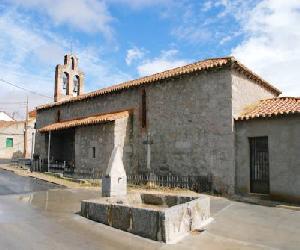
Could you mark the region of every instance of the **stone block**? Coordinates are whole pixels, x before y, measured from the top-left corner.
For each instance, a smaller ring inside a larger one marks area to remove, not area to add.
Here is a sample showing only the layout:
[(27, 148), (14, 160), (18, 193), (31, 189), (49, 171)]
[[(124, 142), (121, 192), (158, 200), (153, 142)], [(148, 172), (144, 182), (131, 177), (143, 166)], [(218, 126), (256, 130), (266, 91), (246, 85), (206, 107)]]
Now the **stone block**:
[(104, 176), (102, 179), (102, 196), (104, 197), (108, 197), (125, 196), (127, 193), (127, 177), (116, 177)]
[(89, 202), (82, 201), (81, 204), (81, 215), (92, 220), (108, 225), (109, 225), (110, 210), (110, 206), (106, 204), (104, 204)]
[(161, 241), (162, 239), (161, 232), (160, 215), (160, 211), (151, 210), (140, 208), (132, 208), (132, 226), (131, 233), (139, 235), (143, 237), (153, 239), (151, 240), (156, 240)]
[[(143, 199), (139, 198), (135, 195), (130, 195), (120, 198), (101, 198), (100, 200), (82, 201), (81, 208), (81, 214), (88, 218), (137, 235), (154, 240), (169, 243), (175, 243), (186, 235), (192, 230), (196, 229), (200, 229), (205, 225), (210, 222), (210, 198), (204, 195), (189, 197), (155, 194), (142, 194), (149, 199), (155, 201), (154, 197), (158, 196), (159, 205), (147, 204), (143, 203)], [(162, 201), (169, 203), (170, 207), (166, 206), (164, 202), (161, 206)]]
[(130, 231), (131, 223), (130, 224), (131, 218), (131, 208), (126, 206), (118, 205), (112, 205), (111, 208), (111, 222), (113, 227), (126, 231)]
[(164, 195), (156, 194), (150, 194), (144, 193), (146, 194), (141, 194), (141, 196), (143, 203), (153, 205), (163, 205), (167, 204), (165, 202), (165, 197)]

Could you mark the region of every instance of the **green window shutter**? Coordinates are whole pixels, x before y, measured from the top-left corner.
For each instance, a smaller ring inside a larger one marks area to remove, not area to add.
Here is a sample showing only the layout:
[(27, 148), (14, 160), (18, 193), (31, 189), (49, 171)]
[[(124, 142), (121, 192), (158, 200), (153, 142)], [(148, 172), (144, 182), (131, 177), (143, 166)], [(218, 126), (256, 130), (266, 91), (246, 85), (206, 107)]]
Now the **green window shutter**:
[(6, 138), (6, 148), (14, 147), (13, 146), (13, 138)]

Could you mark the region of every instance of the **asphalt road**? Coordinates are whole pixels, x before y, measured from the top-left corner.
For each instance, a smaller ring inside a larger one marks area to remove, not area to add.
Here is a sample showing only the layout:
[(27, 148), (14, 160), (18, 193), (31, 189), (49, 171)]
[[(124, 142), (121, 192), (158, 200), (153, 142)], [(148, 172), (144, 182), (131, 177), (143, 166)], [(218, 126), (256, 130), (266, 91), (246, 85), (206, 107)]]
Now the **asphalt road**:
[(211, 198), (211, 212), (214, 220), (203, 233), (191, 234), (175, 245), (167, 245), (142, 238), (89, 220), (80, 216), (76, 212), (80, 211), (80, 200), (99, 197), (100, 192), (85, 190), (61, 189), (54, 185), (26, 177), (20, 177), (10, 172), (0, 171), (0, 219), (0, 250), (31, 249), (55, 249), (59, 250), (70, 249), (173, 249), (278, 249), (300, 249), (300, 212), (279, 208), (274, 208), (235, 202), (222, 198)]
[(0, 170), (0, 195), (20, 194), (24, 193), (40, 191), (44, 191), (55, 188), (58, 188), (59, 186), (54, 184), (45, 182), (37, 179), (20, 176), (17, 175), (12, 172), (1, 169)]

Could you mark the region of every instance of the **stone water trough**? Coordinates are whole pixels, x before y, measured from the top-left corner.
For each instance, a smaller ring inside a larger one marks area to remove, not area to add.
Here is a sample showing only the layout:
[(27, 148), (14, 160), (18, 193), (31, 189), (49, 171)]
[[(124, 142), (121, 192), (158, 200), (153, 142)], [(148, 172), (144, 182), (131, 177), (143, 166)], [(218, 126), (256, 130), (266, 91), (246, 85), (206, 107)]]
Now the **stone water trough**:
[(210, 198), (204, 195), (194, 196), (180, 196), (149, 193), (136, 194), (132, 193), (124, 197), (104, 197), (94, 200), (86, 200), (81, 202), (81, 215), (87, 218), (113, 227), (119, 229), (150, 239), (167, 243), (174, 243), (181, 239), (191, 231), (203, 228), (210, 220)]
[(150, 239), (167, 243), (174, 243), (182, 238), (193, 230), (200, 229), (210, 221), (210, 198), (204, 195), (190, 196), (181, 196), (157, 193), (127, 193), (127, 179), (122, 160), (122, 150), (119, 146), (113, 150), (106, 173), (102, 181), (102, 197), (94, 200), (85, 200), (81, 201), (81, 215), (89, 219)]

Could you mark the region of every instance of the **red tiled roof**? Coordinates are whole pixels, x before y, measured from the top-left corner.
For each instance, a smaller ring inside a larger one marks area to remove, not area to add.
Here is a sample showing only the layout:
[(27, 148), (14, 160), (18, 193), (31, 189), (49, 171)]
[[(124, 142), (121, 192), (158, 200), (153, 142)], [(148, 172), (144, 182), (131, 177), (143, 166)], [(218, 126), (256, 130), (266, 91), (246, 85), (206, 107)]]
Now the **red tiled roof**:
[(1, 129), (12, 126), (16, 124), (23, 123), (24, 125), (24, 121), (0, 121), (0, 127)]
[(107, 122), (114, 121), (121, 118), (128, 117), (130, 112), (126, 111), (122, 111), (122, 112), (103, 114), (86, 117), (83, 117), (71, 120), (54, 123), (38, 129), (38, 131), (42, 133), (45, 132), (54, 131), (72, 128), (80, 126), (84, 126), (97, 124)]
[(142, 85), (149, 84), (172, 78), (193, 73), (211, 69), (216, 68), (231, 67), (236, 70), (243, 74), (248, 78), (254, 80), (255, 82), (271, 92), (277, 95), (281, 94), (280, 90), (272, 86), (271, 84), (264, 80), (235, 59), (234, 57), (224, 57), (222, 58), (214, 58), (196, 62), (194, 63), (172, 69), (159, 73), (133, 80), (129, 81), (116, 85), (115, 85), (75, 97), (63, 101), (51, 103), (44, 105), (38, 107), (37, 110), (46, 109), (68, 103), (84, 100), (98, 96), (107, 94), (119, 91), (125, 89), (127, 89)]
[(282, 115), (299, 114), (300, 112), (300, 98), (294, 97), (277, 97), (279, 98), (275, 98), (262, 100), (255, 104), (247, 107), (245, 109), (242, 113), (236, 120), (247, 120), (262, 117), (272, 117)]

